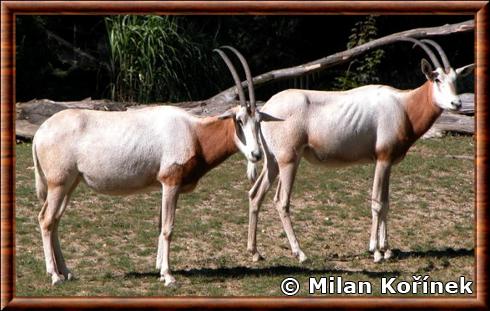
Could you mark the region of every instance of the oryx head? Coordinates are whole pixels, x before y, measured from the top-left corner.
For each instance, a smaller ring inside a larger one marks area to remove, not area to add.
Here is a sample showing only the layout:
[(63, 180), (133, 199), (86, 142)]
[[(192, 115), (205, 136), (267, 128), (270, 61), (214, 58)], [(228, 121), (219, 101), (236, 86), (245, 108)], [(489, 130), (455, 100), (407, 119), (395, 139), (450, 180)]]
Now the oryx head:
[(262, 158), (262, 153), (259, 142), (259, 131), (260, 113), (256, 108), (254, 90), (250, 70), (244, 57), (235, 48), (228, 46), (222, 47), (230, 50), (238, 57), (245, 71), (247, 80), (249, 97), (249, 102), (246, 101), (241, 81), (232, 63), (223, 51), (219, 49), (214, 50), (221, 56), (231, 72), (237, 88), (240, 105), (227, 111), (218, 117), (221, 119), (233, 118), (235, 125), (235, 143), (239, 150), (244, 154), (248, 161), (254, 163), (258, 161)]
[[(400, 40), (413, 42), (424, 50), (432, 62), (433, 66), (425, 59), (422, 59), (421, 64), (421, 69), (428, 81), (431, 81), (432, 93), (432, 101), (441, 108), (455, 111), (461, 108), (462, 104), (457, 87), (457, 82), (458, 78), (463, 77), (469, 74), (473, 71), (474, 63), (457, 69), (456, 70), (452, 68), (445, 53), (439, 44), (431, 40), (425, 39), (420, 41), (412, 38), (400, 38)], [(442, 61), (443, 67), (435, 55), (428, 46), (429, 45), (436, 49)]]

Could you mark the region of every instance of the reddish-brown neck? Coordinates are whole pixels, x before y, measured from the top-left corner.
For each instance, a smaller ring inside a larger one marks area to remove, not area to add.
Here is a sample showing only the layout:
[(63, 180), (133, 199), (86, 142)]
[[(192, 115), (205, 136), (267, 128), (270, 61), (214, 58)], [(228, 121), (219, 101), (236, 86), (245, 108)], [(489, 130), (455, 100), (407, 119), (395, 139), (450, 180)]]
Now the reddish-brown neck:
[(196, 129), (197, 136), (201, 149), (200, 151), (205, 162), (209, 167), (209, 169), (218, 165), (230, 156), (238, 151), (234, 141), (235, 131), (235, 125), (232, 118), (221, 120), (216, 117), (210, 117), (201, 120)]
[(428, 81), (420, 87), (409, 92), (406, 99), (405, 108), (408, 119), (410, 123), (412, 138), (414, 141), (424, 134), (433, 124), (442, 112), (442, 109), (433, 102), (432, 86), (433, 88), (432, 81)]

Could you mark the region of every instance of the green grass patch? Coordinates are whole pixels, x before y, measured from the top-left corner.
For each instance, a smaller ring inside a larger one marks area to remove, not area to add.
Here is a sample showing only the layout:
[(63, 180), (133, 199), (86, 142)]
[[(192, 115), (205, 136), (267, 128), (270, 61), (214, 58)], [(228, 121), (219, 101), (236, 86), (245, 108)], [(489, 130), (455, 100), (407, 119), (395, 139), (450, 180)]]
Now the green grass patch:
[(419, 141), (392, 171), (390, 194), (389, 235), (390, 243), (395, 250), (395, 258), (382, 264), (374, 264), (367, 251), (371, 218), (370, 202), (374, 165), (365, 165), (336, 169), (315, 167), (302, 160), (292, 196), (291, 213), (295, 232), (309, 261), (301, 265), (291, 255), (288, 243), (272, 199), (275, 187), (269, 192), (260, 211), (257, 237), (259, 250), (267, 259), (254, 264), (246, 250), (248, 218), (248, 203), (247, 192), (251, 185), (245, 177), (246, 163), (241, 155), (236, 155), (204, 177), (195, 191), (181, 196), (178, 204), (170, 257), (171, 265), (180, 288), (166, 288), (158, 281), (159, 273), (154, 267), (158, 234), (158, 214), (161, 198), (160, 192), (118, 197), (97, 194), (82, 184), (75, 191), (71, 203), (61, 221), (60, 230), (61, 245), (68, 265), (78, 279), (53, 288), (46, 272), (37, 215), (41, 207), (35, 195), (31, 144), (18, 144), (16, 151), (16, 296), (108, 296), (173, 296), (177, 295), (236, 296), (282, 295), (279, 287), (283, 278), (295, 276), (306, 289), (308, 276), (338, 275), (350, 281), (360, 280), (378, 283), (381, 276), (395, 273), (402, 280), (408, 280), (416, 273), (429, 273), (432, 279), (450, 281), (462, 276), (474, 280), (475, 217), (474, 212), (474, 162), (466, 157), (474, 155), (474, 142), (472, 137), (449, 136), (444, 138)]

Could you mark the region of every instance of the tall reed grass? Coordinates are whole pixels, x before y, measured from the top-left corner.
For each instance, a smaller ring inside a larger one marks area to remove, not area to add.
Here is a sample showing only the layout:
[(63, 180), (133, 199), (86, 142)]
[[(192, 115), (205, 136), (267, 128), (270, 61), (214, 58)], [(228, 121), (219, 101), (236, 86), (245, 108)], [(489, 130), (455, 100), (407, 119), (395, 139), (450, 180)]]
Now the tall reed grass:
[(208, 55), (203, 55), (202, 50), (211, 55), (211, 49), (202, 43), (196, 42), (181, 24), (182, 17), (170, 16), (144, 16), (128, 15), (126, 16), (112, 16), (105, 19), (110, 49), (111, 65), (111, 74), (110, 95), (113, 100), (145, 103), (153, 101), (179, 101), (196, 99), (201, 93), (202, 86), (197, 80), (204, 75), (209, 68), (214, 66), (214, 61), (207, 62)]

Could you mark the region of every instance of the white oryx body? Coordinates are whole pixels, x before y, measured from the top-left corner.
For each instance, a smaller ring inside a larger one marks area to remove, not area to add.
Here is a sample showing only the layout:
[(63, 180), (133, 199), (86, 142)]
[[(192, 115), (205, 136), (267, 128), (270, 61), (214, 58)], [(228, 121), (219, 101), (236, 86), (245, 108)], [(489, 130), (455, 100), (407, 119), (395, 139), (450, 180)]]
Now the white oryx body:
[[(286, 90), (275, 95), (262, 107), (261, 112), (283, 121), (264, 123), (261, 127), (261, 140), (265, 158), (263, 170), (249, 193), (250, 202), (248, 248), (256, 261), (260, 258), (256, 245), (257, 216), (263, 199), (277, 175), (279, 182), (274, 200), (290, 244), (293, 255), (304, 261), (306, 257), (300, 248), (292, 227), (289, 210), (289, 202), (297, 168), (302, 157), (315, 164), (329, 166), (341, 166), (375, 161), (376, 165), (372, 196), (372, 223), (370, 244), (369, 249), (374, 252), (374, 261), (379, 261), (383, 258), (391, 257), (387, 239), (387, 223), (389, 178), (392, 165), (402, 160), (411, 145), (429, 129), (444, 109), (457, 110), (462, 106), (456, 90), (456, 77), (471, 71), (472, 65), (455, 70), (451, 68), (443, 55), (444, 69), (424, 44), (423, 48), (428, 53), (436, 68), (434, 72), (426, 59), (422, 60), (422, 70), (428, 79), (421, 87), (411, 90), (399, 90), (388, 86), (376, 85), (369, 85), (346, 91), (331, 92), (302, 90)], [(417, 44), (423, 45), (419, 40), (407, 39)], [(423, 40), (433, 45), (433, 41)]]
[(400, 92), (390, 87), (376, 85), (363, 87), (343, 92), (330, 92), (299, 90), (287, 90), (273, 96), (261, 110), (263, 112), (285, 121), (261, 126), (262, 132), (268, 143), (269, 152), (279, 155), (286, 145), (303, 155), (308, 161), (328, 166), (338, 166), (347, 165), (358, 162), (370, 162), (376, 158), (376, 151), (393, 144), (398, 140), (397, 133), (407, 119), (403, 102), (403, 97), (409, 92)]
[[(121, 112), (112, 112), (69, 109), (56, 114), (42, 124), (33, 141), (33, 152), (38, 155), (39, 164), (45, 174), (54, 174), (45, 177), (54, 183), (63, 181), (58, 171), (72, 172), (94, 190), (101, 193), (121, 195), (150, 190), (161, 187), (160, 179), (171, 178), (175, 175), (177, 167), (189, 167), (187, 182), (181, 186), (193, 187), (201, 175), (205, 173), (204, 166), (192, 167), (192, 162), (207, 164), (206, 169), (210, 169), (238, 150), (234, 142), (234, 128), (233, 119), (219, 120), (215, 118), (201, 118), (194, 116), (179, 108), (161, 106)], [(206, 139), (223, 143), (212, 151), (219, 151), (221, 158), (207, 161), (206, 156), (196, 146), (207, 145)], [(208, 131), (213, 122), (219, 125), (220, 132), (217, 132), (218, 126)]]
[[(37, 195), (44, 205), (38, 217), (41, 230), (47, 271), (52, 277), (53, 285), (62, 282), (61, 273), (67, 281), (74, 277), (66, 265), (60, 247), (57, 230), (60, 219), (68, 204), (71, 194), (81, 180), (95, 191), (110, 194), (128, 194), (162, 188), (162, 203), (156, 267), (160, 269), (161, 279), (167, 286), (175, 282), (169, 267), (169, 250), (177, 202), (179, 194), (193, 190), (200, 178), (208, 171), (221, 163), (231, 155), (240, 150), (251, 164), (261, 159), (261, 152), (258, 141), (260, 112), (256, 112), (253, 98), (253, 88), (247, 64), (239, 52), (228, 46), (239, 57), (246, 72), (249, 83), (250, 104), (246, 103), (241, 83), (235, 69), (227, 57), (221, 50), (217, 50), (232, 73), (240, 99), (240, 105), (219, 116), (199, 118), (181, 109), (173, 107), (157, 107), (121, 112), (112, 112), (81, 110), (67, 110), (57, 113), (42, 124), (33, 140), (33, 155)], [(248, 169), (249, 177), (253, 177), (254, 172)]]

